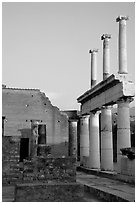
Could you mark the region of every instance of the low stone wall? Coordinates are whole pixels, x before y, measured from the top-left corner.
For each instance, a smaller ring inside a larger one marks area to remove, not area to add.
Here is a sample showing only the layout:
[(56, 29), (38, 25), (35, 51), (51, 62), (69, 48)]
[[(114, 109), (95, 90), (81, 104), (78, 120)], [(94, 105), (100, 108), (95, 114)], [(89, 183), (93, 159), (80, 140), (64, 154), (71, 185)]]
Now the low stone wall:
[(22, 175), (20, 171), (19, 162), (19, 137), (15, 137), (5, 136), (3, 137), (2, 138), (2, 183), (5, 184), (9, 184), (13, 182), (16, 182), (22, 179)]
[(83, 157), (82, 163), (83, 167), (89, 168), (89, 158), (90, 157), (84, 156)]
[(120, 173), (124, 175), (133, 176), (135, 176), (135, 159), (131, 160), (126, 157), (127, 156), (122, 156), (121, 159), (121, 172)]
[(29, 184), (17, 184), (15, 190), (15, 202), (79, 202), (83, 200), (83, 195), (84, 191), (83, 186), (79, 185), (81, 184), (73, 183), (56, 183), (52, 184), (40, 183), (31, 184), (33, 183)]
[(42, 158), (38, 157), (33, 161), (24, 161), (23, 180), (25, 182), (34, 182), (38, 181), (49, 182), (55, 182), (53, 181), (60, 182), (76, 182), (76, 159), (74, 158), (69, 157), (63, 158)]

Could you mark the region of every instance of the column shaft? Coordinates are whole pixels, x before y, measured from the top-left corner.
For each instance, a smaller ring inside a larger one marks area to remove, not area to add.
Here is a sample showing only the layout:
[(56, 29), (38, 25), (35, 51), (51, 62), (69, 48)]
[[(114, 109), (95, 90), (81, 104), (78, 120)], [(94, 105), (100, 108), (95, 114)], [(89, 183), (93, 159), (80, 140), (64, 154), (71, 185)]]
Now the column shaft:
[(118, 107), (117, 114), (118, 112), (117, 123), (117, 157), (118, 161), (119, 161), (121, 153), (120, 150), (122, 148), (131, 147), (130, 130), (130, 121), (129, 102), (128, 100), (124, 101), (126, 100), (120, 100), (118, 103)]
[(77, 157), (77, 121), (75, 120), (69, 120), (69, 156), (76, 157)]
[(128, 20), (128, 17), (126, 16), (119, 16), (116, 20), (118, 23), (119, 21), (119, 73), (121, 74), (125, 74), (129, 73), (127, 71), (127, 49), (126, 34), (126, 20)]
[(99, 114), (98, 112), (94, 113), (91, 112), (90, 115), (90, 123), (89, 140), (89, 164), (90, 168), (97, 169), (101, 168), (100, 167), (100, 152), (99, 135)]
[(111, 110), (108, 106), (107, 108), (104, 108), (101, 113), (101, 169), (104, 170), (108, 170), (112, 171), (113, 169), (113, 151), (112, 134), (112, 119)]
[(91, 53), (91, 88), (96, 85), (96, 81), (97, 79), (96, 75), (97, 69), (97, 55), (98, 49), (92, 49), (94, 50), (90, 50), (89, 53)]
[(83, 161), (83, 156), (87, 156), (88, 158), (89, 154), (89, 115), (85, 116), (82, 116), (80, 120), (80, 162), (82, 165)]

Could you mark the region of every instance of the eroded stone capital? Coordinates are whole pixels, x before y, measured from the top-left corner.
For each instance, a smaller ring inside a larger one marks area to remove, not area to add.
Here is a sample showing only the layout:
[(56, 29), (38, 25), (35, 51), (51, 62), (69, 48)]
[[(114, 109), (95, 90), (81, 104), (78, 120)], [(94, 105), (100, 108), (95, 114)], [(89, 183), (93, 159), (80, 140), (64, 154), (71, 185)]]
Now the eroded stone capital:
[(86, 115), (84, 115), (80, 116), (81, 121), (82, 120), (90, 118), (90, 114)]
[(127, 104), (132, 102), (134, 100), (133, 97), (127, 97), (123, 98), (120, 98), (117, 102), (117, 104), (123, 103), (127, 103)]
[(129, 20), (129, 17), (127, 16), (123, 16), (121, 15), (116, 18), (116, 22), (118, 22), (122, 20)]
[(89, 50), (89, 53), (96, 53), (100, 50), (96, 49), (92, 49), (94, 50)]
[(110, 34), (104, 34), (101, 36), (101, 40), (107, 39), (111, 39), (112, 37), (112, 35)]

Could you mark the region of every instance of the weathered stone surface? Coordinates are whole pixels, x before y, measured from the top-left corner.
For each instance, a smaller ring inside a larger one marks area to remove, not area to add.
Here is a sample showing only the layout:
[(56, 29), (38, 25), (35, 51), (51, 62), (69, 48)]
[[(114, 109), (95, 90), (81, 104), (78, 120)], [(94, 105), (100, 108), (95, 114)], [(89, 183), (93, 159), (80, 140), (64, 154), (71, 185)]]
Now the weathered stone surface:
[(82, 105), (81, 107), (82, 115), (91, 113), (89, 112), (95, 110), (100, 110), (102, 106), (107, 105), (112, 105), (116, 103), (119, 98), (126, 97), (134, 97), (135, 93), (134, 86), (133, 82), (132, 82), (127, 79), (123, 79), (118, 75), (113, 75), (113, 74), (106, 79), (107, 80), (102, 81), (99, 83), (94, 87), (86, 92), (77, 99), (79, 103), (83, 104)]
[(18, 138), (8, 137), (4, 136), (3, 138), (2, 136), (2, 180), (3, 184), (8, 184), (12, 182), (14, 180), (20, 180), (21, 178), (21, 174), (19, 166), (19, 140), (16, 139)]
[(52, 184), (40, 183), (37, 183), (33, 184), (20, 184), (16, 185), (15, 196), (15, 202), (56, 202), (78, 202), (82, 201), (84, 192), (83, 190), (83, 186), (79, 184), (75, 183), (56, 183)]
[(2, 91), (2, 115), (6, 117), (7, 122), (4, 122), (4, 135), (7, 136), (19, 136), (27, 138), (31, 137), (31, 124), (30, 120), (35, 120), (33, 119), (39, 120), (46, 124), (47, 138), (46, 137), (47, 144), (58, 144), (63, 141), (67, 141), (68, 139), (68, 125), (67, 116), (60, 111), (57, 107), (53, 106), (46, 95), (43, 93), (38, 89), (25, 89), (3, 88)]
[(25, 182), (39, 181), (48, 182), (75, 182), (76, 180), (76, 169), (75, 162), (76, 162), (75, 158), (68, 157), (66, 158), (43, 158), (37, 157), (36, 160), (32, 161), (24, 161), (23, 180)]

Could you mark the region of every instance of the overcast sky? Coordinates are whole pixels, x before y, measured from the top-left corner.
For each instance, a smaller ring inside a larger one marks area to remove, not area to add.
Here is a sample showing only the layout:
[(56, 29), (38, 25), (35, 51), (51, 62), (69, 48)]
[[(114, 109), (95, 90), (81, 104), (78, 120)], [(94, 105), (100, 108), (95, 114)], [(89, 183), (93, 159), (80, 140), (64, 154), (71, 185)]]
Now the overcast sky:
[(4, 2), (2, 6), (2, 63), (3, 67), (2, 74), (2, 82), (9, 87), (32, 88), (38, 88), (46, 94), (54, 105), (58, 106), (61, 110), (70, 109), (78, 109), (79, 105), (76, 99), (82, 94), (90, 88), (90, 58), (89, 49), (98, 48), (98, 61), (97, 80), (98, 82), (102, 80), (103, 61), (102, 60), (102, 46), (101, 35), (105, 33), (112, 34), (112, 38), (110, 41), (111, 56), (110, 60), (111, 68), (110, 73), (118, 73), (118, 23), (116, 23), (116, 17), (119, 15), (127, 15), (131, 18), (127, 23), (127, 37), (128, 59), (128, 65), (129, 77), (135, 82), (135, 6), (134, 2), (122, 3), (117, 2), (113, 3), (95, 3), (91, 2), (85, 3), (49, 3), (45, 2), (41, 3), (18, 3), (16, 2), (12, 3)]

